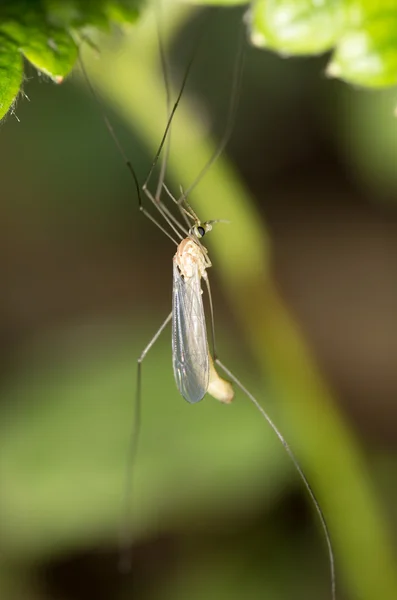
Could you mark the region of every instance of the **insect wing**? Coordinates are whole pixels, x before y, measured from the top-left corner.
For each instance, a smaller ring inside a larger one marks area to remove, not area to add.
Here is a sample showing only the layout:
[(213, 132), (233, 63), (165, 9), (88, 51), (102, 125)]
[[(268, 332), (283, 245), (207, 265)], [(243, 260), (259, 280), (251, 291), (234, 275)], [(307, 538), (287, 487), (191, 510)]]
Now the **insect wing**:
[(201, 400), (207, 392), (209, 381), (209, 365), (207, 337), (200, 278), (198, 270), (188, 279), (184, 280), (174, 260), (173, 267), (173, 294), (172, 317), (172, 337), (173, 367), (176, 384), (181, 395), (190, 403), (195, 403)]

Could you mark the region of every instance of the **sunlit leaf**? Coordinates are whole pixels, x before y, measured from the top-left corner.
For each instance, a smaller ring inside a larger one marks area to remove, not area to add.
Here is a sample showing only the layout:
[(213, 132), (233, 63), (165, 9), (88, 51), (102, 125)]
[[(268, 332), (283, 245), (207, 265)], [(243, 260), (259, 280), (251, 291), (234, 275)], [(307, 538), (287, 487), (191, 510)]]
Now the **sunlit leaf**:
[(367, 0), (352, 0), (346, 10), (347, 19), (345, 27), (328, 68), (328, 73), (333, 76), (339, 77), (352, 83), (373, 87), (396, 85), (397, 81), (397, 3), (389, 0), (379, 0), (375, 2)]
[(337, 77), (354, 84), (377, 88), (397, 84), (397, 3), (393, 0), (257, 0), (252, 7), (249, 20), (251, 41), (254, 45), (274, 50), (285, 55), (315, 54), (335, 49), (326, 72), (331, 76)]
[(285, 54), (310, 54), (323, 52), (333, 47), (342, 31), (343, 23), (342, 1), (338, 0), (327, 0), (317, 3), (310, 0), (259, 0), (253, 4), (251, 19), (251, 40), (257, 46), (270, 48)]

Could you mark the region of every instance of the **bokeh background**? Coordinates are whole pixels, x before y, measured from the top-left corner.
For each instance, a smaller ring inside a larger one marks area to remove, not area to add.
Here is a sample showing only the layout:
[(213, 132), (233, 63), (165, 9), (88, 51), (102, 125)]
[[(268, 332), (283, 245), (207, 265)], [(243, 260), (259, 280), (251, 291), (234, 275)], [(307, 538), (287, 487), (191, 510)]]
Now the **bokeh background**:
[[(0, 389), (1, 521), (1, 595), (6, 600), (68, 600), (216, 598), (321, 599), (330, 597), (326, 548), (312, 508), (298, 477), (265, 424), (240, 393), (229, 409), (209, 398), (192, 408), (179, 397), (173, 381), (169, 330), (160, 338), (143, 365), (143, 413), (139, 459), (135, 467), (132, 506), (134, 537), (131, 573), (122, 576), (118, 570), (118, 532), (122, 522), (125, 477), (132, 420), (137, 357), (170, 310), (172, 244), (138, 213), (133, 182), (106, 130), (97, 107), (82, 78), (76, 74), (58, 87), (30, 72), (24, 90), (31, 100), (21, 99), (0, 130), (0, 176), (1, 180), (0, 255), (1, 282), (0, 321), (1, 382)], [(239, 108), (226, 156), (250, 193), (272, 243), (272, 273), (281, 295), (297, 323), (345, 421), (357, 438), (392, 541), (396, 545), (397, 343), (397, 195), (395, 91), (369, 93), (324, 78), (325, 57), (288, 60), (248, 47)], [(242, 10), (236, 9), (214, 13), (192, 69), (184, 102), (190, 102), (206, 135), (220, 139), (225, 123)], [(278, 399), (263, 387), (263, 377), (213, 267), (211, 274), (220, 356), (275, 416)], [(113, 105), (107, 111), (142, 181), (154, 152), (142, 136), (128, 128)], [(176, 84), (183, 74), (202, 11), (191, 11), (175, 34), (170, 52), (171, 74)], [(117, 31), (109, 51), (116, 64), (124, 50)], [(213, 198), (213, 213), (201, 218), (229, 218), (217, 213), (217, 197)], [(238, 236), (238, 224), (230, 224), (231, 235)]]

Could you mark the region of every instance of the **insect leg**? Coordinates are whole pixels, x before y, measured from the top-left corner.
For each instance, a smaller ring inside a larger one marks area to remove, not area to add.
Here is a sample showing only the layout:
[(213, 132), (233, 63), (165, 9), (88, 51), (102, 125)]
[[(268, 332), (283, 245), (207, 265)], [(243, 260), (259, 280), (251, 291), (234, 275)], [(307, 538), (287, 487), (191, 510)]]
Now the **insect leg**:
[[(150, 180), (159, 158), (165, 143), (171, 127), (172, 122), (183, 94), (188, 78), (190, 71), (192, 67), (199, 44), (196, 43), (187, 65), (177, 97), (171, 111), (160, 143), (147, 176), (143, 185), (143, 190), (147, 189)], [(204, 31), (204, 27), (197, 37), (200, 39)], [(168, 83), (168, 76), (166, 80), (166, 86)], [(162, 47), (160, 47), (160, 54), (162, 51)], [(162, 181), (161, 186), (162, 188)]]
[(133, 412), (133, 422), (128, 457), (127, 472), (125, 481), (124, 504), (123, 519), (120, 534), (120, 553), (119, 568), (121, 572), (129, 572), (131, 568), (131, 547), (132, 543), (131, 520), (131, 503), (133, 488), (133, 475), (137, 454), (140, 430), (141, 418), (141, 392), (142, 364), (144, 359), (170, 321), (173, 313), (170, 313), (142, 352), (137, 361), (137, 368), (136, 391)]
[[(129, 171), (134, 181), (135, 186), (138, 198), (138, 206), (140, 211), (166, 235), (177, 245), (179, 242), (175, 240), (169, 232), (161, 225), (156, 218), (147, 211), (143, 205), (141, 189), (136, 172), (123, 147), (115, 132), (113, 125), (111, 123), (101, 99), (95, 90), (93, 85), (89, 77), (83, 61), (80, 54), (80, 47), (79, 49), (78, 58), (81, 70), (84, 78), (90, 91), (98, 106), (99, 110), (109, 134)], [(167, 222), (169, 222), (163, 211), (157, 202), (150, 195), (146, 193), (146, 195), (163, 216)], [(183, 239), (178, 232), (176, 232), (179, 238)]]
[(211, 347), (213, 359), (216, 361), (217, 359), (217, 355), (215, 339), (215, 330), (214, 317), (212, 297), (210, 285), (208, 276), (207, 275), (204, 278), (207, 287), (209, 303), (210, 313), (211, 344), (212, 348)]
[(331, 596), (332, 600), (336, 600), (336, 591), (335, 564), (334, 553), (330, 534), (326, 520), (323, 512), (313, 490), (296, 457), (290, 446), (278, 428), (267, 413), (256, 399), (222, 362), (218, 358), (214, 358), (216, 363), (233, 382), (248, 398), (254, 405), (261, 414), (278, 438), (294, 465), (311, 499), (316, 511), (323, 530), (328, 550), (331, 584)]
[[(145, 182), (142, 188), (143, 193), (149, 198), (152, 203), (156, 205), (178, 237), (182, 238), (174, 227), (179, 228), (186, 237), (189, 227), (189, 222), (186, 230), (161, 201), (161, 195), (165, 179), (170, 149), (172, 120), (184, 90), (190, 68), (190, 63), (185, 74), (179, 94), (173, 110), (171, 108), (171, 97), (169, 75), (169, 67), (165, 48), (161, 31), (161, 17), (160, 10), (163, 5), (159, 2), (158, 11), (156, 11), (156, 24), (159, 52), (166, 96), (166, 102), (167, 116), (168, 120), (165, 133), (157, 155)], [(160, 171), (156, 189), (154, 196), (148, 187), (150, 178), (155, 164), (158, 159), (161, 153), (161, 160)]]
[(187, 200), (188, 195), (194, 190), (211, 167), (217, 160), (224, 150), (229, 141), (232, 133), (237, 111), (238, 109), (244, 65), (245, 54), (244, 41), (245, 30), (241, 28), (234, 68), (232, 87), (225, 128), (221, 140), (208, 161), (204, 166), (195, 179), (179, 198), (178, 203), (189, 208)]

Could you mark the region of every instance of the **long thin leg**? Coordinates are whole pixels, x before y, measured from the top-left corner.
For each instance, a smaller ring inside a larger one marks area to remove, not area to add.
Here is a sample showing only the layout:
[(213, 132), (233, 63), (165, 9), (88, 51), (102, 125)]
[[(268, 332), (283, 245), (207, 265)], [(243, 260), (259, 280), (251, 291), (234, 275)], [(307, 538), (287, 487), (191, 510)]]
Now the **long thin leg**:
[(196, 223), (198, 219), (193, 217), (193, 215), (184, 207), (177, 201), (179, 200), (175, 198), (170, 190), (165, 183), (163, 183), (163, 187), (166, 192), (168, 196), (174, 203), (174, 204), (178, 205), (180, 210), (181, 210), (183, 215), (185, 215), (186, 219), (185, 220), (189, 229), (190, 229), (191, 224), (189, 220), (187, 219), (188, 217), (191, 219), (192, 223)]
[[(171, 115), (171, 97), (167, 58), (162, 36), (161, 32), (162, 4), (161, 0), (158, 0), (158, 11), (156, 11), (156, 24), (159, 52), (161, 65), (166, 96), (166, 100), (167, 118), (169, 122), (168, 136), (165, 132), (165, 143), (163, 153), (160, 149), (161, 159), (161, 163), (159, 177), (156, 190), (154, 196), (150, 191), (147, 186), (151, 174), (150, 172), (142, 188), (143, 192), (149, 199), (160, 211), (163, 217), (179, 239), (183, 237), (179, 234), (178, 227), (186, 235), (184, 228), (170, 211), (161, 202), (161, 194), (165, 178), (170, 149), (172, 120)], [(181, 92), (183, 91), (186, 81), (183, 81)]]
[(123, 520), (120, 535), (120, 553), (119, 568), (121, 572), (129, 572), (131, 568), (131, 547), (132, 543), (131, 520), (131, 504), (133, 488), (133, 475), (137, 454), (140, 430), (141, 418), (141, 380), (142, 362), (159, 337), (170, 321), (172, 316), (172, 311), (167, 317), (141, 354), (137, 361), (137, 370), (136, 391), (133, 415), (133, 426), (131, 434), (127, 471), (125, 483)]
[[(125, 152), (123, 147), (120, 142), (108, 117), (105, 109), (100, 98), (96, 92), (92, 84), (79, 52), (78, 57), (80, 66), (84, 77), (91, 93), (96, 101), (106, 127), (115, 144), (117, 149), (128, 169), (133, 179), (137, 193), (139, 210), (167, 236), (177, 245), (179, 244), (160, 223), (143, 206), (141, 190), (136, 173), (131, 162)], [(169, 222), (159, 204), (150, 195), (146, 194), (168, 223)]]
[(240, 38), (238, 44), (238, 48), (234, 68), (233, 81), (225, 129), (220, 142), (212, 155), (195, 179), (179, 198), (178, 203), (183, 204), (187, 204), (186, 198), (199, 183), (224, 150), (230, 138), (233, 128), (239, 101), (245, 54), (244, 49), (244, 33), (242, 29), (240, 33)]
[[(148, 212), (140, 203), (139, 207), (140, 211), (166, 235), (174, 244), (178, 246), (179, 242), (175, 240), (175, 238)], [(164, 213), (163, 215), (166, 221), (177, 235), (181, 240), (183, 238), (182, 237), (172, 224), (170, 222)]]
[[(198, 47), (198, 43), (194, 44), (194, 48), (189, 60), (176, 100), (173, 106), (164, 132), (161, 141), (154, 158), (152, 164), (145, 181), (143, 185), (143, 190), (147, 189), (150, 180), (154, 169), (157, 163), (162, 150), (167, 138), (169, 131), (171, 127), (174, 116), (178, 107), (183, 94)], [(201, 37), (202, 33), (201, 31), (198, 37)]]
[[(187, 222), (186, 214), (198, 221), (197, 217), (187, 200), (187, 197), (199, 183), (224, 150), (231, 136), (239, 101), (245, 54), (244, 51), (244, 38), (242, 29), (240, 35), (234, 68), (233, 81), (225, 129), (220, 142), (215, 150), (213, 154), (186, 191), (181, 190), (181, 195), (178, 199), (174, 198), (169, 190), (164, 183), (165, 173), (169, 150), (171, 127), (173, 119), (183, 93), (194, 57), (197, 48), (197, 44), (188, 64), (177, 99), (170, 114), (166, 129), (146, 180), (142, 189), (148, 196), (148, 184), (164, 145), (166, 144), (165, 151), (162, 162), (155, 198), (149, 196), (153, 204), (157, 202), (159, 210), (161, 211), (160, 195), (163, 187), (174, 202), (179, 206), (182, 217)], [(160, 34), (159, 35), (159, 41), (160, 55), (163, 68), (163, 73), (167, 97), (167, 106), (169, 111), (170, 97), (170, 89), (165, 54)]]
[(187, 231), (174, 215), (169, 211), (167, 207), (154, 197), (148, 188), (144, 188), (143, 192), (147, 197), (156, 207), (162, 215), (164, 219), (179, 239), (183, 239), (178, 229), (183, 232), (186, 237)]
[[(169, 75), (168, 62), (164, 46), (163, 39), (161, 32), (161, 27), (160, 20), (162, 17), (162, 10), (163, 6), (161, 0), (158, 0), (158, 11), (156, 11), (156, 20), (157, 32), (159, 51), (166, 97), (167, 118), (170, 118), (171, 108), (171, 99)], [(162, 156), (160, 172), (155, 195), (156, 200), (160, 201), (163, 183), (164, 183), (170, 150), (171, 134), (171, 127), (169, 133)]]
[[(150, 172), (142, 188), (143, 193), (147, 196), (152, 203), (157, 207), (168, 224), (180, 240), (182, 237), (177, 228), (179, 228), (186, 235), (185, 230), (174, 216), (165, 205), (161, 204), (161, 195), (163, 184), (165, 179), (170, 149), (172, 120), (171, 115), (171, 98), (167, 59), (161, 32), (160, 18), (163, 16), (159, 14), (162, 7), (161, 0), (158, 0), (158, 11), (156, 11), (156, 24), (159, 52), (161, 65), (166, 96), (167, 119), (169, 120), (168, 136), (165, 132), (164, 148), (163, 153), (160, 149), (159, 156), (161, 153), (161, 160), (160, 173), (154, 198), (147, 186), (151, 174)], [(184, 81), (182, 85), (182, 93), (186, 82)]]
[(211, 340), (213, 361), (217, 361), (217, 356), (215, 336), (215, 330), (214, 317), (212, 297), (209, 279), (208, 276), (204, 278), (207, 288), (209, 301), (210, 313)]
[(336, 600), (336, 590), (335, 563), (334, 554), (330, 534), (326, 520), (319, 503), (294, 453), (282, 434), (270, 417), (256, 399), (231, 372), (218, 358), (214, 358), (215, 362), (224, 372), (240, 389), (250, 400), (265, 419), (280, 441), (293, 463), (303, 482), (316, 510), (324, 532), (328, 550), (331, 582), (331, 596), (332, 600)]
[[(187, 236), (191, 227), (191, 223), (199, 223), (199, 219), (192, 209), (190, 212), (185, 206), (182, 206), (178, 199), (174, 197), (172, 193), (165, 183), (163, 183), (163, 187), (169, 197), (174, 203), (178, 208), (181, 215), (187, 227), (186, 234)], [(183, 190), (181, 193), (183, 194)], [(190, 223), (189, 218), (191, 221)]]

